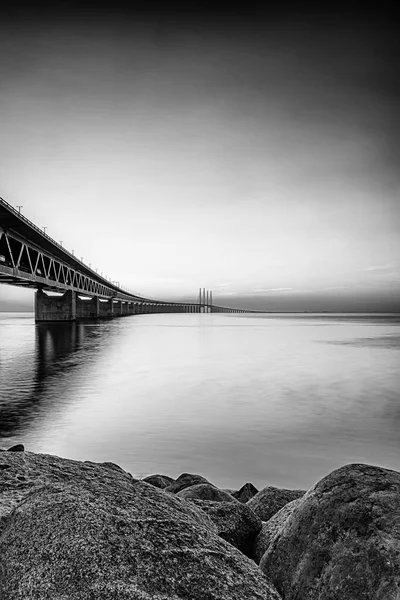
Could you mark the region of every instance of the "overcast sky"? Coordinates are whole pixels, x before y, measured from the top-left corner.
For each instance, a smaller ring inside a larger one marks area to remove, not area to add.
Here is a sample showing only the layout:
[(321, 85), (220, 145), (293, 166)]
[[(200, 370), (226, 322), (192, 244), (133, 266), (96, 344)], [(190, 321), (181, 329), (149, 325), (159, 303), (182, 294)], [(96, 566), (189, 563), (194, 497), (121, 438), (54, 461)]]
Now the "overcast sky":
[[(112, 9), (83, 12), (55, 2), (47, 12), (7, 9), (0, 27), (0, 195), (13, 205), (23, 205), (23, 213), (91, 265), (139, 293), (159, 298), (196, 298), (199, 286), (213, 289), (216, 303), (274, 310), (394, 310), (400, 303), (399, 95), (395, 28), (382, 3), (379, 14), (352, 14), (348, 11), (305, 8), (254, 14), (196, 12), (122, 10), (116, 3)], [(33, 292), (0, 286), (0, 307), (30, 305)]]

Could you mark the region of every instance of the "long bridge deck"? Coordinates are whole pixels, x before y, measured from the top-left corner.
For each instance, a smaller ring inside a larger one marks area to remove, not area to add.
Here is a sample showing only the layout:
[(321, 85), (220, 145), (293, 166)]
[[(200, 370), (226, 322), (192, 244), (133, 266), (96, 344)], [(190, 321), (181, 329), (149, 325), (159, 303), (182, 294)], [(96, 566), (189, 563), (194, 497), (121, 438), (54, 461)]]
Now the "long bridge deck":
[[(36, 289), (35, 316), (37, 321), (48, 320), (74, 320), (80, 317), (111, 317), (127, 314), (156, 312), (255, 312), (216, 306), (200, 294), (199, 303), (171, 302), (143, 297), (123, 288), (99, 274), (53, 239), (3, 199), (0, 197), (0, 283)], [(64, 295), (58, 296), (47, 295), (46, 292), (57, 292)], [(87, 303), (92, 299), (92, 305)]]

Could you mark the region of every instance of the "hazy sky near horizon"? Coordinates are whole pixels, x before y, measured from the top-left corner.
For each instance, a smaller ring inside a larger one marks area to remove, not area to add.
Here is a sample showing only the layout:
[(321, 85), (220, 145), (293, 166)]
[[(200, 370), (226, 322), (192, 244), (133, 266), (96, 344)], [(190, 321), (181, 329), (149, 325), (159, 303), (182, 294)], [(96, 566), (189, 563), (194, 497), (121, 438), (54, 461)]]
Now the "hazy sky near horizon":
[[(379, 14), (354, 14), (342, 9), (284, 9), (256, 14), (187, 12), (123, 9), (116, 4), (107, 10), (85, 11), (57, 2), (45, 12), (7, 9), (0, 26), (0, 195), (13, 205), (23, 205), (22, 213), (93, 266), (136, 292), (157, 297), (196, 298), (199, 286), (213, 289), (216, 302), (277, 310), (393, 310), (400, 302), (399, 97), (396, 33), (382, 4)], [(1, 286), (0, 304), (30, 301), (32, 293)]]

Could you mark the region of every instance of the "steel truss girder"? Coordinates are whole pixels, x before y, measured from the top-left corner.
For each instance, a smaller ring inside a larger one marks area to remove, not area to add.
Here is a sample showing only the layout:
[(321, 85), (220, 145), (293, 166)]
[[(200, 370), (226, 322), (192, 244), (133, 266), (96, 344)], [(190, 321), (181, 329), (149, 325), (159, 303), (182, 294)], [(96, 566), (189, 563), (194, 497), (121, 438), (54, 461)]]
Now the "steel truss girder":
[(0, 282), (16, 285), (22, 285), (41, 288), (45, 290), (62, 292), (72, 290), (84, 295), (93, 295), (103, 298), (109, 298), (114, 297), (121, 300), (135, 301), (131, 297), (115, 292), (115, 290), (92, 279), (85, 274), (75, 270), (59, 259), (52, 256), (29, 242), (14, 232), (10, 231), (0, 231)]

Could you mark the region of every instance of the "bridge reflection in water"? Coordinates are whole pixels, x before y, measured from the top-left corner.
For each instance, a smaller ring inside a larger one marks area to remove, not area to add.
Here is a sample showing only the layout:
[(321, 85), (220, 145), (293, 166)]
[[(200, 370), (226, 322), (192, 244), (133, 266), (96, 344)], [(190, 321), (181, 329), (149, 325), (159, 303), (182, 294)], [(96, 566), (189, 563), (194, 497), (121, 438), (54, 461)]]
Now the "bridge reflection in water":
[[(119, 330), (109, 322), (97, 324), (86, 322), (61, 322), (37, 324), (35, 328), (34, 347), (28, 344), (19, 348), (2, 360), (0, 355), (0, 438), (6, 438), (17, 435), (19, 431), (27, 432), (37, 418), (65, 409), (59, 403), (61, 398), (63, 403), (71, 396), (62, 392), (70, 379), (69, 375), (78, 375), (73, 371), (86, 370), (90, 363), (97, 360), (100, 349), (108, 346)], [(16, 386), (15, 381), (20, 381), (22, 385)]]

